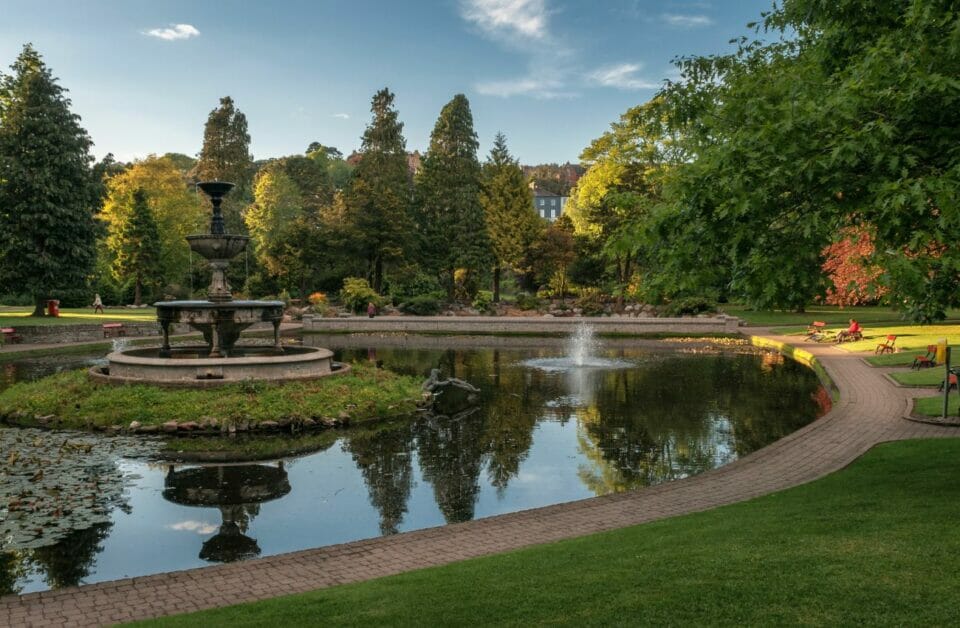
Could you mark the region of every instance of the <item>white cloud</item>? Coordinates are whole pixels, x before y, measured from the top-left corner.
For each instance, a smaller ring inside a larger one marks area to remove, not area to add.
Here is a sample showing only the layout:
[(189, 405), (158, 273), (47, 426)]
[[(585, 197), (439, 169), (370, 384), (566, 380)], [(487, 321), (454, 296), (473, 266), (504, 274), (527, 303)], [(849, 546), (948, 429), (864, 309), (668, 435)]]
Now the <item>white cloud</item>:
[(188, 520), (186, 521), (180, 522), (168, 525), (168, 528), (179, 531), (187, 531), (194, 532), (200, 535), (207, 535), (217, 531), (218, 530), (218, 526), (208, 523)]
[(713, 20), (708, 16), (700, 14), (691, 15), (677, 14), (663, 14), (661, 17), (666, 23), (672, 26), (684, 28), (693, 28), (707, 26), (713, 24)]
[(146, 35), (168, 41), (188, 39), (200, 35), (200, 30), (189, 24), (171, 24), (169, 27), (152, 29), (145, 32)]
[(461, 14), (464, 19), (474, 23), (489, 34), (497, 36), (522, 36), (537, 39), (544, 39), (548, 37), (547, 11), (545, 0), (461, 0)]
[(333, 116), (331, 117), (347, 120), (350, 118), (349, 114), (345, 113), (336, 113), (331, 115)]
[(483, 95), (494, 96), (505, 98), (521, 95), (541, 99), (573, 98), (577, 94), (562, 91), (563, 84), (559, 81), (550, 79), (542, 79), (529, 76), (499, 81), (491, 81), (479, 83), (474, 86), (477, 92)]
[(661, 86), (656, 83), (645, 79), (638, 75), (643, 66), (636, 63), (622, 63), (617, 65), (600, 68), (590, 73), (587, 79), (592, 83), (607, 87), (611, 87), (623, 90), (656, 89)]

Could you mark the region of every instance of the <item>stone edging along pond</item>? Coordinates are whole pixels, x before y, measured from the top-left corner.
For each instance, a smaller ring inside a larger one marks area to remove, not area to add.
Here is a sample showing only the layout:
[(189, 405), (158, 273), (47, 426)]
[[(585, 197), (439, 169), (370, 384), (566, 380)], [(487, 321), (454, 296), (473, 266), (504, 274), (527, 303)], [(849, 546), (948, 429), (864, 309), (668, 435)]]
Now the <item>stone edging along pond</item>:
[(829, 392), (831, 398), (835, 403), (839, 398), (839, 390), (819, 360), (810, 352), (790, 344), (765, 337), (745, 334), (753, 346), (763, 348), (772, 349), (812, 369), (817, 376), (825, 390)]

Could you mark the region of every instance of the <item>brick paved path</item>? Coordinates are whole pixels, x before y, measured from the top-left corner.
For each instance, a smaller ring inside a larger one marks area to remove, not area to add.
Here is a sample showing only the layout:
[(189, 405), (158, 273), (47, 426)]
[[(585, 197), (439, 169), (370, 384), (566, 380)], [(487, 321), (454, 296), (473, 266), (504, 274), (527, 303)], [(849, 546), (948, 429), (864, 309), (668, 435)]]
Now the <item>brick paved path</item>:
[(884, 378), (883, 370), (867, 367), (859, 357), (827, 345), (803, 346), (817, 355), (841, 391), (841, 398), (828, 415), (779, 441), (729, 465), (701, 475), (637, 491), (596, 498), (419, 531), (247, 561), (32, 594), (0, 597), (0, 625), (49, 625), (92, 626), (193, 611), (364, 580), (689, 513), (733, 503), (805, 483), (846, 466), (877, 443), (906, 438), (960, 436), (960, 429), (923, 424), (904, 420), (909, 398), (923, 391), (897, 388)]

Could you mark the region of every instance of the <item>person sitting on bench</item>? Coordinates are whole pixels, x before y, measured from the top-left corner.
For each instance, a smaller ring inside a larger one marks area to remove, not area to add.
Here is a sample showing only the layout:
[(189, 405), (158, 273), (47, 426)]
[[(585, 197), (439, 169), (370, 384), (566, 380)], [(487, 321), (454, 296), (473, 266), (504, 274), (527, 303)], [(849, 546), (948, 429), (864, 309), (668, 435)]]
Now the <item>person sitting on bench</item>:
[(845, 330), (838, 332), (836, 342), (839, 343), (849, 340), (856, 340), (862, 338), (862, 332), (859, 323), (854, 319), (850, 319), (850, 326)]

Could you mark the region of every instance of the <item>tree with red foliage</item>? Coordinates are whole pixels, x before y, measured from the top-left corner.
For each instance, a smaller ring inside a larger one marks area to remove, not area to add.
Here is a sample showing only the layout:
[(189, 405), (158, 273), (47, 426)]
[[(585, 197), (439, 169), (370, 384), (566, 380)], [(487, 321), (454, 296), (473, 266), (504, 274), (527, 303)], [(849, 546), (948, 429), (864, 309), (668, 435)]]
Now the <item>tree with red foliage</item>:
[(825, 260), (822, 266), (833, 287), (827, 289), (826, 304), (845, 306), (861, 305), (873, 302), (886, 294), (888, 290), (878, 281), (884, 270), (869, 261), (874, 252), (873, 238), (868, 228), (862, 227), (849, 227), (841, 231), (840, 239), (824, 249), (823, 253)]

